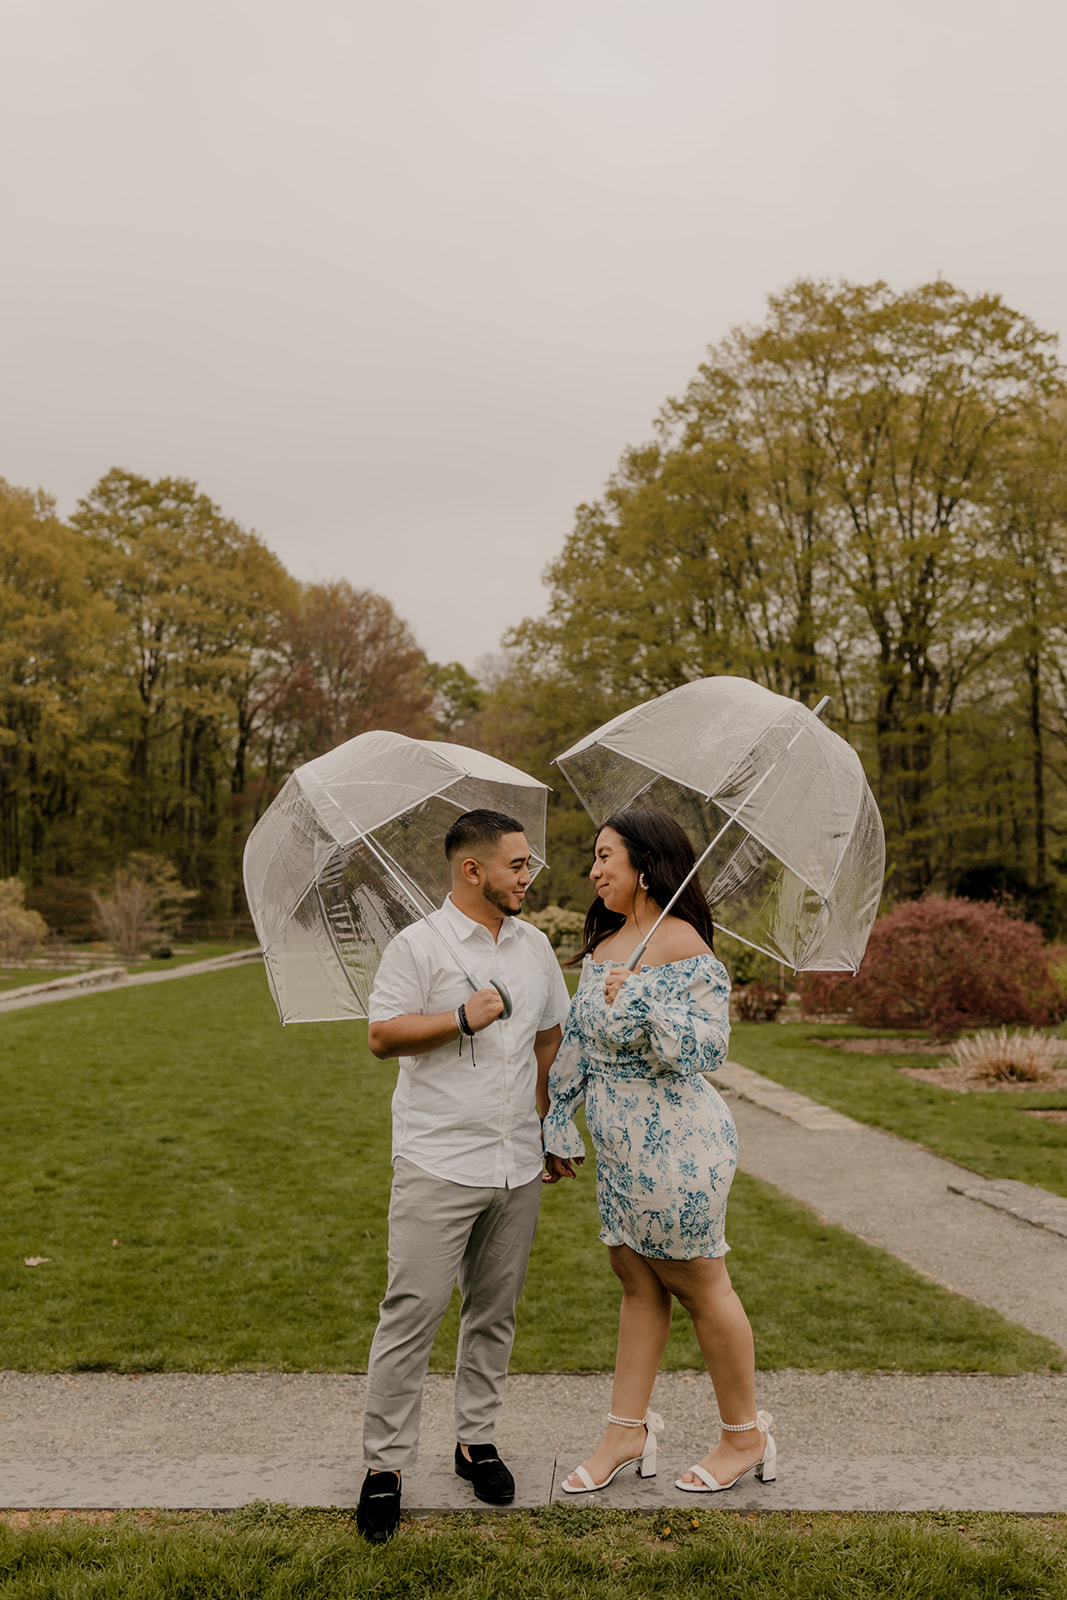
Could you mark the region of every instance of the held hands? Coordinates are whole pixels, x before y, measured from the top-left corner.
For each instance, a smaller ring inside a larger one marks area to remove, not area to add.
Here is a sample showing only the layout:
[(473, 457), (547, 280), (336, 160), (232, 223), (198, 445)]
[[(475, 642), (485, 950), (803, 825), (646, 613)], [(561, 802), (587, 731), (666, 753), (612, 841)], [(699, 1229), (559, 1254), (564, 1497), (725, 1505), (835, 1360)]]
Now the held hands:
[[(606, 1002), (609, 1007), (612, 1005), (623, 983), (633, 975), (626, 967), (616, 966), (611, 968), (605, 980), (604, 990)], [(638, 963), (637, 971), (642, 971), (642, 964)]]
[(497, 989), (490, 986), (477, 991), (464, 1002), (464, 1012), (469, 1026), (477, 1033), (488, 1027), (500, 1017), (504, 1010), (504, 1003)]
[(565, 1158), (546, 1152), (544, 1159), (545, 1169), (542, 1175), (542, 1184), (554, 1184), (564, 1177), (574, 1179), (577, 1175), (575, 1168), (584, 1164), (584, 1157)]

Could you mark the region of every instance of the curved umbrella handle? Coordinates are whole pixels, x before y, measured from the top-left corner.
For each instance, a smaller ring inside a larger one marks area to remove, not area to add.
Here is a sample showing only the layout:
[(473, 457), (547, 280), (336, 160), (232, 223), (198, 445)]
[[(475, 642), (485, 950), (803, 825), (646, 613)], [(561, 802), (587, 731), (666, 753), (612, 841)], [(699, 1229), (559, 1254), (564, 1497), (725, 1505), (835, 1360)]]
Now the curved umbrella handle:
[(501, 1018), (505, 1020), (511, 1017), (513, 1010), (513, 1003), (508, 990), (503, 984), (493, 979), (490, 986), (496, 989), (501, 998), (504, 1007)]

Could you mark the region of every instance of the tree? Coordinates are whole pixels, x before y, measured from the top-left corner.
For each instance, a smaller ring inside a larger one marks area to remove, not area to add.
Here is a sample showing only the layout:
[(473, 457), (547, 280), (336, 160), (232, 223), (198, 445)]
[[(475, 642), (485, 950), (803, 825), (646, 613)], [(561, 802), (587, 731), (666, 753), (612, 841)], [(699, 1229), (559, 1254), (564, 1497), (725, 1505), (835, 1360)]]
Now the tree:
[(476, 678), (461, 663), (429, 664), (428, 677), (434, 692), (433, 710), (436, 727), (444, 739), (453, 740), (475, 719), (486, 703), (486, 694)]
[(407, 626), (383, 597), (339, 581), (305, 586), (286, 618), (283, 666), (276, 680), (274, 732), (285, 754), (281, 764), (286, 767), (312, 758), (369, 729), (387, 729), (420, 738), (431, 735), (434, 688), (427, 662)]
[(249, 747), (267, 703), (264, 683), (281, 659), (283, 617), (295, 594), (294, 582), (260, 541), (224, 515), (193, 483), (181, 478), (147, 479), (115, 468), (80, 502), (73, 521), (92, 548), (91, 580), (122, 620), (117, 660), (124, 687), (132, 813), (126, 844), (175, 855), (183, 879), (199, 886), (207, 909), (229, 910), (239, 892), (239, 823), (234, 815), (243, 805)]
[[(965, 865), (988, 839), (990, 792), (1016, 789), (1016, 754), (989, 737), (991, 689), (1013, 681), (1019, 657), (1003, 611), (1005, 486), (1019, 470), (1020, 450), (1063, 391), (1052, 338), (994, 296), (969, 297), (942, 280), (899, 295), (885, 286), (801, 281), (771, 299), (763, 326), (735, 331), (708, 355), (683, 397), (664, 406), (652, 444), (626, 451), (600, 502), (579, 507), (573, 533), (549, 573), (553, 593), (546, 619), (524, 623), (511, 637), (521, 671), (609, 714), (699, 676), (733, 672), (809, 702), (824, 690), (832, 694), (830, 716), (863, 753), (887, 824), (892, 892), (913, 896)], [(1044, 539), (1063, 542), (1063, 525), (1044, 519)], [(1047, 567), (1030, 558), (1027, 569), (1040, 587)], [(1051, 590), (1042, 589), (1045, 616), (1055, 609)]]
[(58, 520), (49, 497), (12, 487), (0, 480), (0, 874), (24, 873), (33, 881), (45, 874), (86, 870), (118, 802), (124, 778), (114, 727), (122, 688), (110, 662), (120, 622), (110, 601), (93, 590), (90, 581), (90, 554), (86, 541)]

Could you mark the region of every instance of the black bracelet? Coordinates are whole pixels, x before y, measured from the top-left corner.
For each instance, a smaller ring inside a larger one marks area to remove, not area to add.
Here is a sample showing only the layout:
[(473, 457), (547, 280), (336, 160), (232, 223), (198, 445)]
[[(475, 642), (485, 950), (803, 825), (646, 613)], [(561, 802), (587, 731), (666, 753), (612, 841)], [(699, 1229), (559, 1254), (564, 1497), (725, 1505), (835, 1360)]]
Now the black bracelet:
[(473, 1037), (475, 1033), (474, 1028), (470, 1025), (465, 1012), (465, 1006), (461, 1004), (458, 1008), (457, 1015), (461, 1032), (468, 1037)]

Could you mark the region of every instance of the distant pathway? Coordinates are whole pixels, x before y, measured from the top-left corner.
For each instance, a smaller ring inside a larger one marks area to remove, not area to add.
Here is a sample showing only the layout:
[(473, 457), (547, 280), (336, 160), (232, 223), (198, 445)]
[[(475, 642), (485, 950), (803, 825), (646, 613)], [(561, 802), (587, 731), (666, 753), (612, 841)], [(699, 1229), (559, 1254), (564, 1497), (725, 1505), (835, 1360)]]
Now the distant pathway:
[(103, 993), (120, 991), (132, 986), (141, 986), (218, 971), (255, 960), (263, 960), (258, 946), (226, 955), (178, 965), (169, 969), (130, 974), (122, 967), (90, 969), (52, 980), (0, 992), (0, 1013)]

